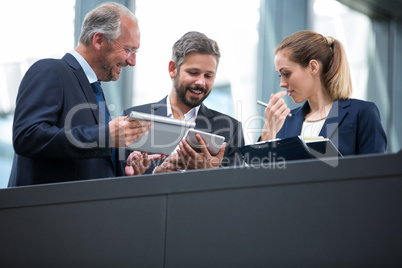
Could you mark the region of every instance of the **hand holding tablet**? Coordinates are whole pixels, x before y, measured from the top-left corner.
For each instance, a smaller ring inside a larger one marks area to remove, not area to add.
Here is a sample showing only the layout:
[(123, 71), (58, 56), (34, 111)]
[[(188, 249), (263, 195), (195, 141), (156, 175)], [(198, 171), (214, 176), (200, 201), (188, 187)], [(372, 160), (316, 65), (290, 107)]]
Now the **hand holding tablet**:
[(206, 146), (211, 155), (217, 155), (225, 139), (223, 136), (221, 136), (201, 131), (193, 129), (189, 129), (185, 139), (187, 142), (193, 149), (198, 150), (200, 149), (200, 146), (196, 137), (196, 133), (200, 135), (204, 141)]

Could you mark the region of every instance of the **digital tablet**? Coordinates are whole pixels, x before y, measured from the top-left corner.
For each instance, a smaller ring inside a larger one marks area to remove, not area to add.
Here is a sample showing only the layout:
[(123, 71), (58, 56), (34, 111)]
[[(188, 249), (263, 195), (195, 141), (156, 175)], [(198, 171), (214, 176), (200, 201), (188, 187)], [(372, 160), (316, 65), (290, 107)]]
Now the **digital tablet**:
[(193, 129), (189, 129), (185, 139), (190, 146), (196, 150), (200, 150), (200, 146), (197, 139), (195, 134), (200, 134), (204, 141), (211, 155), (216, 155), (219, 151), (225, 139), (223, 136), (221, 136), (201, 131)]
[(147, 152), (149, 153), (153, 153), (169, 155), (173, 152), (178, 144), (183, 138), (186, 134), (188, 130), (195, 127), (195, 122), (188, 122), (184, 120), (174, 119), (162, 116), (132, 111), (126, 120), (130, 121), (137, 120), (144, 120), (151, 121), (152, 125), (152, 128), (147, 135), (143, 136), (127, 147), (127, 149)]

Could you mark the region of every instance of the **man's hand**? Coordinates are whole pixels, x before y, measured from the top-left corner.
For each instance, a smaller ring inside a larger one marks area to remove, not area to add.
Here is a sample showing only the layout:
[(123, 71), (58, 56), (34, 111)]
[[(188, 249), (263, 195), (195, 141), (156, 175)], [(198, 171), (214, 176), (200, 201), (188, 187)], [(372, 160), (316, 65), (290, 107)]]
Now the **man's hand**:
[(155, 174), (158, 173), (175, 172), (180, 170), (184, 170), (185, 168), (182, 164), (178, 163), (180, 162), (179, 159), (180, 159), (177, 153), (174, 153), (167, 157), (161, 165), (157, 166), (155, 170), (154, 171)]
[(140, 175), (144, 173), (149, 167), (150, 162), (153, 161), (166, 157), (162, 154), (156, 154), (148, 155), (146, 152), (142, 153), (138, 151), (134, 151), (134, 152), (130, 154), (126, 161), (125, 174), (127, 176)]
[(127, 116), (116, 118), (109, 122), (110, 135), (111, 141), (111, 145), (109, 146), (116, 148), (121, 147), (125, 147), (129, 145), (141, 137), (148, 134), (148, 132), (151, 128), (151, 124), (150, 121), (141, 120), (129, 121), (126, 120)]
[(197, 146), (201, 152), (197, 152), (183, 139), (179, 144), (179, 149), (177, 151), (180, 158), (183, 162), (182, 164), (188, 169), (205, 169), (218, 168), (223, 158), (224, 153), (226, 145), (226, 143), (223, 143), (217, 155), (214, 156), (210, 154), (202, 137), (198, 134), (195, 135), (198, 141), (199, 146)]
[(168, 157), (161, 165), (156, 168), (155, 173), (171, 172), (180, 170), (201, 169), (205, 169), (218, 168), (223, 158), (224, 153), (226, 145), (224, 142), (217, 155), (211, 155), (208, 150), (202, 138), (199, 134), (195, 134), (199, 144), (200, 152), (196, 152), (184, 139), (180, 142), (179, 147), (180, 149), (177, 150), (177, 154), (173, 154)]

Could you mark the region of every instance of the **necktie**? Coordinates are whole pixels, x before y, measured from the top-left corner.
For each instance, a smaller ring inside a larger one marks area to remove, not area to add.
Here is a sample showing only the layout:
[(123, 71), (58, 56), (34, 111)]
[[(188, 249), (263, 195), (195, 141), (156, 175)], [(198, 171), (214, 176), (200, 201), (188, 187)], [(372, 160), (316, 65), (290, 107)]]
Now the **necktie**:
[[(91, 85), (95, 94), (98, 104), (102, 119), (102, 120), (106, 125), (110, 120), (110, 114), (106, 105), (102, 89), (99, 81), (92, 83)], [(117, 174), (117, 160), (116, 149), (112, 147), (112, 159), (114, 167), (114, 172), (116, 176)]]
[(98, 81), (91, 84), (91, 85), (95, 94), (101, 114), (102, 120), (104, 123), (108, 123), (110, 120), (110, 115), (108, 109), (107, 109), (103, 93), (102, 89), (99, 82)]

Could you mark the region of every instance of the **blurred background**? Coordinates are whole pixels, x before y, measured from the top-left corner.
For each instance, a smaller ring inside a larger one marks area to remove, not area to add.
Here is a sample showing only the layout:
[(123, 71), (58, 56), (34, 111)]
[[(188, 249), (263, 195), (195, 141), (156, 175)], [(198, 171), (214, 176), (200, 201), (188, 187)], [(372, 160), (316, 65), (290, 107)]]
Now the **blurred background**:
[[(107, 101), (113, 115), (119, 116), (124, 109), (132, 106), (160, 100), (170, 92), (171, 83), (167, 68), (173, 43), (188, 31), (200, 31), (218, 42), (222, 55), (213, 91), (205, 102), (208, 107), (228, 114), (242, 122), (247, 143), (254, 143), (260, 134), (263, 121), (263, 108), (256, 105), (257, 100), (268, 101), (270, 94), (280, 90), (278, 75), (275, 71), (273, 62), (275, 46), (286, 36), (300, 30), (309, 29), (338, 39), (344, 44), (351, 68), (354, 92), (352, 97), (375, 102), (380, 110), (382, 122), (388, 136), (388, 153), (400, 151), (402, 144), (402, 121), (398, 118), (402, 113), (401, 67), (402, 61), (402, 0), (203, 0), (122, 0), (116, 1), (129, 7), (138, 17), (141, 33), (141, 47), (137, 57), (137, 65), (133, 68), (126, 68), (118, 82), (103, 84)], [(94, 0), (18, 0), (4, 1), (0, 14), (0, 23), (4, 26), (0, 52), (0, 188), (6, 188), (13, 159), (12, 134), (12, 123), (16, 96), (21, 79), (31, 64), (42, 58), (59, 58), (76, 47), (81, 24), (86, 13), (104, 1)], [(285, 99), (291, 108), (297, 107), (290, 98)]]

